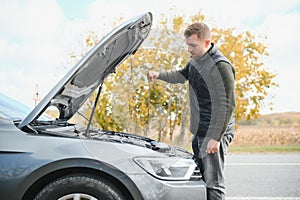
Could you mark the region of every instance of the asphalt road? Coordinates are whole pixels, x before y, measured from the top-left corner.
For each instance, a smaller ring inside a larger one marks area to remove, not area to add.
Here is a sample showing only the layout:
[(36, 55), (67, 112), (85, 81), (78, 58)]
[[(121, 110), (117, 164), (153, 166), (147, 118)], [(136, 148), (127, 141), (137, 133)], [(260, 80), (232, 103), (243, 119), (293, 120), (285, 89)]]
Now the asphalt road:
[(227, 188), (227, 196), (226, 200), (267, 200), (271, 199), (282, 200), (300, 200), (300, 154), (229, 154), (226, 158), (225, 172)]

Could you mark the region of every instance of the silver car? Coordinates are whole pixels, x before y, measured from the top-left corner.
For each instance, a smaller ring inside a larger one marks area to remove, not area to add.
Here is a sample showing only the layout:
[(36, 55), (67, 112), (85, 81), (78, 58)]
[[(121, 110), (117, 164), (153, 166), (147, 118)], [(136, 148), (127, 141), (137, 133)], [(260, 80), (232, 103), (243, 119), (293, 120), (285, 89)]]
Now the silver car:
[[(112, 31), (84, 56), (41, 101), (33, 110), (3, 94), (0, 94), (0, 198), (7, 200), (33, 200), (102, 199), (135, 200), (173, 199), (206, 199), (206, 187), (201, 177), (200, 172), (192, 158), (192, 154), (185, 150), (141, 136), (120, 132), (96, 129), (90, 125), (93, 117), (94, 107), (86, 127), (75, 124), (69, 121), (94, 91), (98, 91), (95, 106), (99, 98), (103, 82), (108, 75), (114, 72), (119, 64), (132, 54), (136, 52), (150, 31), (152, 23), (152, 13), (145, 13), (122, 24)], [(48, 107), (55, 107), (59, 113), (57, 118), (48, 117), (44, 113)]]

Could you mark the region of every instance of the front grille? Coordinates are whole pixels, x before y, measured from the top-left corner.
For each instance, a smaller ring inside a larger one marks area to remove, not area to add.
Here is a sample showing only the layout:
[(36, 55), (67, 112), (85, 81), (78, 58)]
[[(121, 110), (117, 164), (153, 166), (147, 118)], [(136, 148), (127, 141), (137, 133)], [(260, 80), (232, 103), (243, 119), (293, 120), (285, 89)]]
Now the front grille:
[(202, 177), (200, 170), (198, 166), (196, 166), (193, 173), (190, 178), (190, 180), (200, 180)]

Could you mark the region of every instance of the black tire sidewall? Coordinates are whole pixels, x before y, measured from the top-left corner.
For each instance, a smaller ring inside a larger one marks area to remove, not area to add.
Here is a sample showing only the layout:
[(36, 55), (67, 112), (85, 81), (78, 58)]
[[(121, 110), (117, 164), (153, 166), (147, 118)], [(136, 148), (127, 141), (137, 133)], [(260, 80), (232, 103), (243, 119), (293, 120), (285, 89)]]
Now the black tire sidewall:
[(60, 178), (50, 183), (43, 188), (36, 197), (35, 200), (49, 200), (58, 199), (69, 194), (74, 194), (79, 193), (89, 195), (95, 198), (103, 200), (125, 200), (122, 194), (116, 186), (101, 177), (97, 177), (84, 174), (74, 174), (76, 175), (71, 175)]

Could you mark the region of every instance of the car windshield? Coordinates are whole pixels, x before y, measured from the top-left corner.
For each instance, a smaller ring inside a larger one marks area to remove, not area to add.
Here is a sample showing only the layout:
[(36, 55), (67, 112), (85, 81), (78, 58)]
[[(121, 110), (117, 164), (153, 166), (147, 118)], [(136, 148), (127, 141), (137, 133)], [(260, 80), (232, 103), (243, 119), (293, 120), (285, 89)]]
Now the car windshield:
[[(31, 111), (32, 109), (18, 101), (17, 101), (12, 98), (0, 93), (0, 118), (8, 119), (11, 120), (16, 121), (24, 119)], [(49, 120), (49, 119), (47, 116), (46, 118)]]
[(30, 108), (23, 104), (1, 93), (0, 94), (0, 117), (3, 118), (13, 120), (21, 120), (25, 118), (29, 113), (31, 110)]

